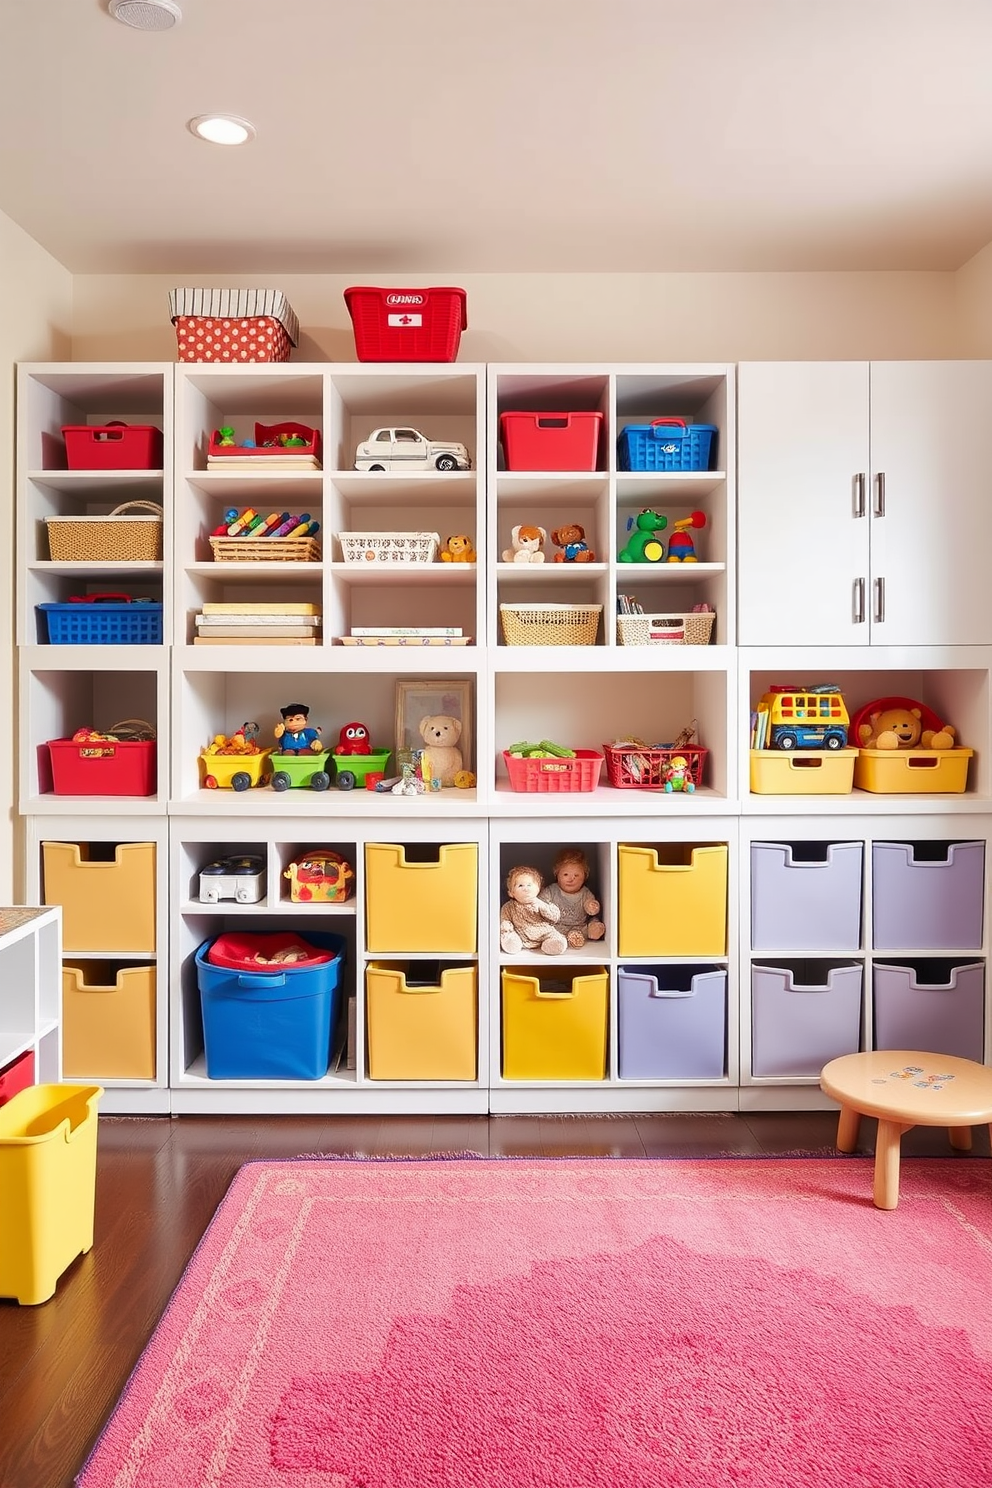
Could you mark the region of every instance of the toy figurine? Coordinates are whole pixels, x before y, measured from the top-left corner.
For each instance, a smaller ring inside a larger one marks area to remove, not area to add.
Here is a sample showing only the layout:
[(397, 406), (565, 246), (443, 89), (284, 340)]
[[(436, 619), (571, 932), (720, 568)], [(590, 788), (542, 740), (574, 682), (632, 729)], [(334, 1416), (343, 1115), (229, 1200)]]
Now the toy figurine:
[(680, 755), (674, 755), (663, 764), (662, 774), (664, 785), (665, 793), (679, 792), (692, 793), (696, 790), (687, 759)]
[(321, 731), (320, 726), (308, 726), (309, 707), (301, 703), (292, 703), (280, 709), (283, 722), (275, 727), (274, 735), (278, 743), (278, 752), (288, 754), (320, 753), (322, 749), (320, 738)]
[(368, 755), (372, 752), (369, 731), (365, 725), (359, 722), (351, 722), (341, 727), (337, 748), (333, 751), (336, 756), (347, 755)]
[(512, 563), (543, 563), (545, 559), (543, 547), (547, 537), (546, 529), (538, 525), (522, 524), (511, 527), (511, 547), (503, 551), (501, 555), (502, 561)]
[(689, 517), (676, 520), (673, 524), (672, 532), (668, 544), (668, 562), (698, 562), (693, 541), (687, 529), (691, 528), (700, 529), (706, 525), (706, 515), (700, 511), (693, 511)]
[(568, 945), (565, 936), (556, 928), (561, 912), (556, 905), (541, 897), (543, 877), (535, 868), (520, 865), (511, 869), (507, 876), (506, 885), (510, 899), (501, 906), (500, 919), (500, 946), (504, 953), (514, 955), (524, 951), (539, 949), (549, 955), (563, 954)]
[(426, 788), (423, 780), (417, 776), (415, 767), (411, 764), (405, 762), (401, 767), (401, 774), (399, 779), (390, 786), (390, 793), (402, 796), (413, 796), (423, 794)]
[(235, 446), (236, 442), (233, 428), (228, 426), (218, 429), (218, 440), (217, 442), (220, 447), (231, 447)]
[(569, 524), (552, 531), (550, 540), (561, 551), (554, 553), (554, 562), (595, 562), (595, 554), (585, 540), (585, 530), (580, 524)]
[(455, 534), (448, 537), (440, 553), (441, 562), (468, 563), (476, 563), (477, 555), (470, 537), (465, 534)]
[(558, 930), (565, 935), (569, 947), (577, 949), (590, 940), (601, 940), (605, 934), (605, 924), (598, 917), (601, 905), (586, 886), (589, 873), (588, 862), (584, 853), (578, 848), (564, 848), (556, 857), (553, 867), (555, 882), (542, 887), (541, 898), (559, 909)]
[(620, 562), (637, 562), (654, 563), (662, 561), (664, 556), (664, 547), (660, 534), (668, 525), (666, 517), (657, 513), (650, 509), (644, 509), (634, 518), (628, 518), (627, 529), (630, 533), (626, 543), (617, 555)]

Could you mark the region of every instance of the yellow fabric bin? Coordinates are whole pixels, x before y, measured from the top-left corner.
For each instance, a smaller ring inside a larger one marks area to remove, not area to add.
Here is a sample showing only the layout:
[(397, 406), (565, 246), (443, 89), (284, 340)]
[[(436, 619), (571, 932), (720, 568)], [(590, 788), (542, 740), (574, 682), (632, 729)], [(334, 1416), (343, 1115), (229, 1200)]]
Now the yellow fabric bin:
[(608, 1004), (608, 973), (601, 966), (580, 973), (563, 966), (554, 974), (544, 968), (504, 969), (502, 973), (502, 1075), (509, 1080), (593, 1081), (606, 1079)]
[(666, 844), (656, 848), (621, 844), (618, 848), (618, 950), (621, 956), (723, 956), (727, 949), (728, 850), (726, 844), (704, 845)]
[(750, 752), (750, 791), (756, 794), (789, 795), (849, 794), (856, 783), (856, 763), (859, 751), (852, 748), (833, 750), (800, 750), (792, 753), (779, 750), (755, 750)]
[(0, 1109), (0, 1294), (27, 1306), (43, 1302), (53, 1295), (58, 1279), (78, 1255), (87, 1253), (93, 1245), (97, 1138), (97, 1104), (104, 1091), (97, 1085), (41, 1084), (20, 1091)]
[(91, 951), (153, 952), (156, 948), (155, 843), (145, 842), (117, 844), (113, 859), (106, 861), (90, 858), (91, 851), (100, 845), (53, 842), (42, 843), (45, 904), (63, 907), (63, 946), (69, 954)]
[(370, 1079), (392, 1080), (474, 1081), (477, 1077), (477, 971), (475, 965), (443, 968), (439, 985), (416, 985), (417, 963), (370, 963), (366, 969), (368, 1062)]
[(111, 983), (109, 970), (97, 963), (75, 965), (65, 962), (62, 972), (63, 998), (63, 1073), (69, 1078), (130, 1079), (155, 1079), (156, 973), (154, 966), (120, 968)]
[(926, 793), (930, 794), (963, 793), (966, 788), (968, 770), (973, 751), (969, 748), (955, 748), (947, 750), (902, 749), (886, 750), (861, 748), (858, 753), (854, 768), (854, 786), (871, 793), (894, 794)]
[[(373, 953), (402, 954), (409, 952), (426, 952), (436, 954), (475, 953), (477, 946), (477, 904), (478, 846), (475, 842), (409, 847), (394, 844), (368, 843), (365, 850), (366, 872), (366, 948)], [(432, 861), (418, 861), (417, 853), (438, 853)]]

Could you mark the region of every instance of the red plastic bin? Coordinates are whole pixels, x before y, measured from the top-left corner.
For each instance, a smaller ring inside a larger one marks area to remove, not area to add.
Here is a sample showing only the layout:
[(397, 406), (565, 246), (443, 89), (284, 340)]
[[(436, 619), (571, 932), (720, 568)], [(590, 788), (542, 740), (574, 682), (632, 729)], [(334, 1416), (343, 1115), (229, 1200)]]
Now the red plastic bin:
[(54, 793), (60, 795), (85, 796), (153, 796), (156, 792), (156, 742), (152, 740), (75, 742), (71, 738), (48, 741), (51, 762)]
[(508, 411), (499, 415), (507, 469), (524, 471), (593, 471), (597, 469), (601, 429), (603, 417), (602, 412), (540, 412)]
[(576, 750), (574, 758), (518, 758), (503, 751), (512, 791), (530, 793), (573, 793), (594, 791), (598, 786), (603, 757), (592, 750)]
[(26, 1051), (0, 1070), (0, 1107), (19, 1092), (35, 1084), (34, 1067), (34, 1056), (32, 1051)]
[(161, 469), (163, 461), (163, 434), (161, 429), (151, 426), (113, 423), (106, 426), (63, 426), (62, 432), (65, 439), (67, 462), (69, 470), (121, 469), (134, 470)]
[(452, 287), (432, 287), (411, 289), (353, 286), (343, 292), (353, 324), (358, 360), (365, 362), (452, 362), (456, 360), (461, 333), (467, 326), (466, 291)]
[(695, 788), (701, 785), (709, 748), (698, 746), (686, 746), (679, 748), (650, 748), (632, 744), (619, 746), (604, 745), (609, 784), (614, 787), (665, 790), (665, 767), (673, 758), (680, 757), (686, 761), (686, 778)]

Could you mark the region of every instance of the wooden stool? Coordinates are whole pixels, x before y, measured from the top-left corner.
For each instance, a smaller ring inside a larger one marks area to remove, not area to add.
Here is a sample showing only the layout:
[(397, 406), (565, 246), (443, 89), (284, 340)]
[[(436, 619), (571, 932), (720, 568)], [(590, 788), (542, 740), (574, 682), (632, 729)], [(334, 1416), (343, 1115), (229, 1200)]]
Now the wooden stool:
[(841, 1104), (836, 1147), (843, 1152), (855, 1151), (860, 1116), (878, 1117), (873, 1196), (876, 1208), (895, 1209), (899, 1199), (900, 1136), (914, 1125), (947, 1126), (952, 1147), (962, 1150), (971, 1149), (971, 1126), (988, 1123), (992, 1129), (992, 1068), (970, 1060), (915, 1051), (900, 1050), (856, 1053), (837, 1058), (825, 1066), (819, 1079), (822, 1090)]

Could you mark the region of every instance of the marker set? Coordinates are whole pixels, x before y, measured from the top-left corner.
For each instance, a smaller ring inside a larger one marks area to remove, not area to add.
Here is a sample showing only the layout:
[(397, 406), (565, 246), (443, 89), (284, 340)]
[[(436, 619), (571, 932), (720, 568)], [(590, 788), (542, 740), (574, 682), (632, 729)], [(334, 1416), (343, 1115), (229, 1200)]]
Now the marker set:
[(210, 534), (215, 537), (269, 537), (278, 538), (316, 536), (321, 524), (312, 518), (309, 513), (292, 514), (287, 511), (271, 513), (265, 517), (250, 507), (240, 512), (235, 507), (225, 511), (223, 522)]

